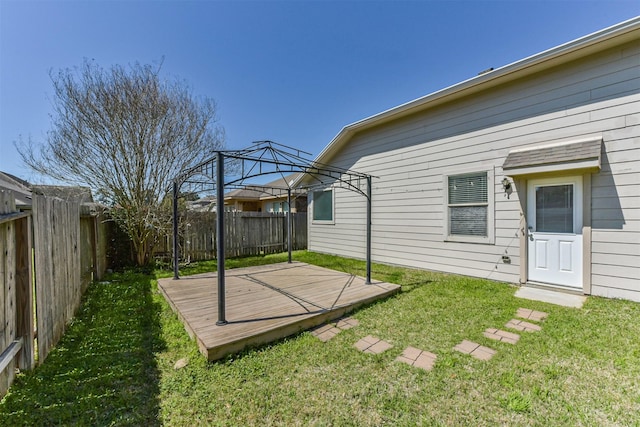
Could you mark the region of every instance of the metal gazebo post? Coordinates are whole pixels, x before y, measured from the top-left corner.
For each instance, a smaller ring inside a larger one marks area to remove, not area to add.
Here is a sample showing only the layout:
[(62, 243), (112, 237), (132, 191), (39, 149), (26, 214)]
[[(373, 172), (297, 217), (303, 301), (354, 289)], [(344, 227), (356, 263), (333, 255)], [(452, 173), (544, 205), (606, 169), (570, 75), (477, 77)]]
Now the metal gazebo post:
[(366, 222), (367, 220), (366, 229), (366, 280), (365, 284), (371, 284), (371, 248), (372, 226), (372, 177), (369, 175), (367, 175), (367, 215)]
[(292, 230), (291, 213), (292, 209), (291, 204), (291, 188), (287, 188), (287, 207), (288, 205), (287, 214), (287, 234), (288, 256), (288, 263), (292, 263)]
[(224, 154), (219, 151), (216, 154), (217, 165), (216, 170), (216, 214), (217, 254), (217, 270), (218, 314), (218, 320), (215, 325), (221, 326), (227, 324), (225, 313), (225, 249), (224, 244), (225, 240), (224, 217)]

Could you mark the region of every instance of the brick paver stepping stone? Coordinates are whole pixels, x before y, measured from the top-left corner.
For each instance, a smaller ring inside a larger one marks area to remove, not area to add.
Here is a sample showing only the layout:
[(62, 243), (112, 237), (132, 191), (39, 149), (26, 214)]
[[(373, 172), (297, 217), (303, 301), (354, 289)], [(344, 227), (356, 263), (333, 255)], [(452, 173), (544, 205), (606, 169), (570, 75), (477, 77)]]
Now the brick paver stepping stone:
[(464, 340), (453, 348), (458, 351), (463, 353), (468, 354), (480, 360), (484, 360), (485, 361), (490, 359), (496, 354), (496, 350), (489, 348), (468, 340)]
[(432, 369), (435, 363), (437, 356), (431, 352), (425, 351), (409, 346), (403, 351), (402, 355), (398, 356), (396, 360), (428, 371)]
[(321, 326), (320, 326), (311, 330), (311, 334), (319, 339), (323, 342), (327, 342), (343, 330), (338, 328), (331, 324), (326, 324)]
[(512, 344), (516, 344), (520, 337), (519, 335), (514, 333), (492, 328), (485, 329), (484, 336), (486, 337), (495, 340)]
[(393, 347), (391, 344), (376, 337), (370, 335), (355, 342), (355, 346), (357, 349), (366, 353), (374, 354), (378, 354), (383, 352)]
[(311, 334), (319, 339), (323, 342), (326, 342), (334, 337), (339, 333), (344, 330), (346, 330), (356, 326), (359, 324), (359, 320), (348, 317), (340, 318), (336, 323), (330, 323), (322, 325), (311, 330)]
[(548, 313), (528, 309), (524, 308), (518, 308), (516, 316), (520, 318), (536, 321), (541, 321), (545, 319), (548, 315)]
[(345, 317), (338, 320), (335, 325), (338, 328), (342, 330), (346, 330), (359, 325), (359, 321), (356, 319), (349, 317)]
[(505, 327), (517, 330), (519, 331), (532, 332), (540, 331), (542, 329), (539, 325), (528, 322), (523, 320), (515, 319), (511, 319), (505, 326)]

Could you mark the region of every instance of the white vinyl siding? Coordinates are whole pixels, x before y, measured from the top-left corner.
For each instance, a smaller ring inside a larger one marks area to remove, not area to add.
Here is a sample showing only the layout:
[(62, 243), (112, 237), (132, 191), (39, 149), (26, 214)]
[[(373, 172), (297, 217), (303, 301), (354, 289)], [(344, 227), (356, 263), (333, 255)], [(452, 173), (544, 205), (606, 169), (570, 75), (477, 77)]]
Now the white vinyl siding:
[[(513, 194), (506, 195), (500, 183), (504, 176), (501, 167), (509, 150), (599, 135), (603, 137), (602, 171), (592, 174), (592, 294), (640, 299), (640, 269), (638, 254), (640, 238), (640, 149), (637, 142), (640, 136), (640, 42), (636, 41), (545, 72), (501, 86), (354, 134), (345, 146), (331, 158), (322, 160), (333, 165), (374, 175), (372, 197), (372, 261), (519, 283), (520, 264), (527, 261), (518, 247), (525, 226), (520, 198), (527, 192), (513, 183)], [(443, 239), (447, 226), (445, 176), (489, 170), (493, 176), (487, 180), (488, 195), (493, 198), (493, 244), (471, 244)], [(335, 188), (334, 227), (309, 226), (309, 250), (359, 258), (365, 256), (366, 200), (355, 193)], [(501, 256), (509, 256), (511, 263), (503, 263)]]
[(592, 176), (592, 294), (608, 297), (633, 299), (640, 302), (640, 147), (638, 143), (640, 139), (640, 100), (633, 106), (629, 105), (626, 121), (627, 125), (611, 133), (612, 139), (604, 143), (607, 160), (600, 172)]

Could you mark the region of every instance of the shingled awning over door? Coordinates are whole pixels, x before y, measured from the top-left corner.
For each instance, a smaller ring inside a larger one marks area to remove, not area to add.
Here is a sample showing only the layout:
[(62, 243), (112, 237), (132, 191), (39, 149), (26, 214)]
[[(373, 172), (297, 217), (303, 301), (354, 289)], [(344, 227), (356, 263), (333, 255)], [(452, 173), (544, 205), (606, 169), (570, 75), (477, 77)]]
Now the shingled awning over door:
[(580, 170), (592, 170), (597, 172), (601, 167), (602, 136), (561, 143), (514, 150), (510, 151), (503, 165), (503, 170), (506, 175), (513, 176), (544, 173), (557, 171)]

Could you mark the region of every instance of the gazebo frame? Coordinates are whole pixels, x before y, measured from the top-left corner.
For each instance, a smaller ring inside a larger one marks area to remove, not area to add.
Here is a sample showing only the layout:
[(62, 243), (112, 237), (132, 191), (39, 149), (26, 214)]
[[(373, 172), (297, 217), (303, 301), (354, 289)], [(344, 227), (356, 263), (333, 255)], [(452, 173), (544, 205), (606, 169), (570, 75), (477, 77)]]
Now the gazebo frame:
[[(311, 154), (267, 140), (255, 142), (251, 147), (241, 150), (226, 150), (216, 151), (214, 156), (189, 169), (173, 179), (173, 259), (174, 279), (179, 280), (178, 198), (183, 185), (188, 185), (197, 191), (216, 190), (216, 236), (218, 303), (218, 318), (216, 325), (221, 326), (227, 324), (225, 309), (225, 299), (224, 196), (225, 188), (248, 188), (256, 189), (256, 185), (246, 183), (248, 179), (271, 174), (285, 174), (298, 172), (311, 177), (316, 182), (295, 187), (308, 190), (329, 184), (334, 185), (339, 182), (340, 187), (353, 191), (365, 197), (367, 202), (366, 229), (366, 284), (371, 284), (371, 217), (372, 175), (323, 164), (305, 158), (302, 154)], [(287, 192), (288, 209), (287, 214), (287, 232), (288, 260), (291, 264), (291, 183), (287, 183), (287, 188), (271, 189), (274, 191)], [(227, 170), (237, 174), (225, 181), (225, 174)]]

